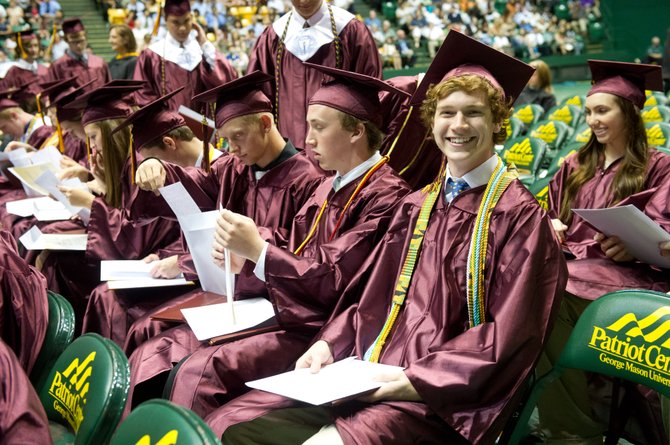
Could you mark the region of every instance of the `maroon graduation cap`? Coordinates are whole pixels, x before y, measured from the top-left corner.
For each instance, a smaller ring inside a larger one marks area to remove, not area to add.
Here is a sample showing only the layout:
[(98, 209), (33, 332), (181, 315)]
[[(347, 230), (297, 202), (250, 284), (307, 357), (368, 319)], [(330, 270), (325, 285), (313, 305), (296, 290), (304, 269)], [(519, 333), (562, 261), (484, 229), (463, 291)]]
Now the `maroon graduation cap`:
[(88, 124), (110, 119), (127, 118), (132, 112), (131, 106), (127, 100), (124, 100), (129, 94), (141, 88), (141, 85), (132, 85), (118, 86), (106, 84), (103, 86), (90, 91), (82, 95), (68, 104), (66, 108), (83, 110), (82, 119), (82, 125), (86, 126)]
[(65, 35), (69, 34), (85, 31), (85, 28), (80, 18), (71, 18), (63, 21), (61, 26)]
[(112, 131), (116, 132), (132, 124), (133, 145), (134, 149), (138, 151), (152, 141), (167, 134), (171, 131), (175, 129), (186, 125), (184, 118), (179, 114), (169, 110), (167, 104), (168, 100), (176, 94), (183, 90), (184, 86), (155, 100), (134, 112)]
[(310, 63), (303, 63), (309, 67), (319, 71), (335, 79), (327, 82), (309, 99), (309, 105), (318, 104), (327, 106), (338, 110), (362, 120), (370, 121), (381, 129), (383, 122), (383, 116), (379, 99), (379, 91), (383, 90), (395, 94), (409, 97), (409, 94), (379, 79), (366, 75)]
[(588, 60), (592, 77), (593, 85), (587, 96), (597, 93), (609, 93), (630, 101), (639, 108), (643, 108), (645, 100), (645, 90), (663, 91), (662, 67), (656, 65), (619, 62), (600, 60)]
[(193, 100), (207, 103), (216, 102), (215, 124), (218, 129), (222, 128), (225, 123), (234, 118), (242, 116), (264, 112), (272, 112), (272, 104), (269, 98), (261, 91), (260, 86), (264, 83), (274, 78), (273, 77), (260, 71), (256, 71), (206, 91), (195, 96)]
[(525, 86), (535, 70), (533, 67), (472, 38), (452, 29), (447, 36), (410, 101), (411, 105), (420, 105), (424, 100), (429, 87), (449, 78), (465, 75), (477, 75), (483, 77), (503, 93), (509, 105), (513, 104)]
[(19, 88), (13, 87), (0, 91), (0, 111), (7, 109), (16, 107), (20, 107), (19, 103), (12, 99), (13, 95)]
[(89, 88), (97, 79), (97, 77), (76, 88), (77, 79), (73, 77), (51, 87), (51, 90), (47, 91), (50, 101), (49, 107), (56, 107), (56, 116), (59, 122), (80, 120), (82, 115), (82, 108), (69, 108), (68, 105), (78, 98), (86, 93)]

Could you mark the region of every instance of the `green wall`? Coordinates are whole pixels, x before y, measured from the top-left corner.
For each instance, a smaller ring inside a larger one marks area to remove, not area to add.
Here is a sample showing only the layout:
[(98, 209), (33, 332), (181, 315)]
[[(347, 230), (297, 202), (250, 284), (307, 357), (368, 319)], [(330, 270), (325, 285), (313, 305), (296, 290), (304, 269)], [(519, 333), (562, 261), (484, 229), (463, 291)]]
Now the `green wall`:
[(665, 42), (667, 30), (670, 26), (670, 0), (601, 0), (600, 5), (607, 34), (606, 45), (611, 49), (624, 51), (629, 57), (621, 61), (632, 61), (635, 57), (643, 58), (653, 36), (659, 36), (663, 44)]

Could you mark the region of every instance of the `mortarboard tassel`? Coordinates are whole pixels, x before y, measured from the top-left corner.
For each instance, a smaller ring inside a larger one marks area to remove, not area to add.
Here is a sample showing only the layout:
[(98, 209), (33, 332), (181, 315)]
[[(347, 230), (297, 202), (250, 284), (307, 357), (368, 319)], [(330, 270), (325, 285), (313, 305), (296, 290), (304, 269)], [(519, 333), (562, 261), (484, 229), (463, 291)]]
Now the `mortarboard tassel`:
[(42, 93), (41, 92), (36, 94), (36, 103), (37, 111), (41, 118), (44, 126), (47, 126), (44, 113), (42, 112), (41, 105), (41, 97)]
[(57, 30), (57, 25), (55, 21), (54, 21), (52, 29), (52, 33), (50, 41), (48, 46), (45, 51), (45, 57), (50, 58), (51, 56), (52, 49), (55, 42), (55, 38), (58, 31)]
[(210, 164), (209, 141), (209, 128), (207, 124), (207, 112), (210, 104), (206, 104), (203, 111), (201, 124), (203, 129), (203, 160), (202, 164), (205, 172), (209, 173), (210, 169)]
[(26, 59), (28, 55), (27, 54), (25, 51), (23, 46), (20, 32), (17, 32), (16, 37), (17, 41), (17, 45), (20, 51), (20, 56), (22, 59)]
[(59, 148), (60, 153), (64, 153), (64, 146), (62, 129), (59, 120), (55, 117), (56, 128), (58, 136), (58, 140)]
[(87, 136), (86, 135), (85, 141), (86, 145), (87, 157), (89, 170), (92, 172), (93, 171), (91, 155), (90, 140), (91, 139)]
[(129, 135), (130, 145), (129, 150), (130, 148), (131, 170), (131, 185), (135, 185), (135, 175), (137, 162), (135, 148), (134, 150), (133, 136), (132, 131), (129, 131)]
[(160, 25), (161, 18), (162, 14), (162, 11), (164, 7), (164, 0), (160, 0), (158, 3), (158, 11), (151, 34), (154, 39), (157, 36)]

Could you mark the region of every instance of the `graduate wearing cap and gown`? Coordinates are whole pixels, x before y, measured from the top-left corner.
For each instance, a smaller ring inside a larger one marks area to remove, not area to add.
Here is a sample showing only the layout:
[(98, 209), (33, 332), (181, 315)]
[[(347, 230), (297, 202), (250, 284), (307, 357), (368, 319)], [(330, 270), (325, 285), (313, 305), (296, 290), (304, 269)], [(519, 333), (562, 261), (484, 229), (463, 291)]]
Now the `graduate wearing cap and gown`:
[[(280, 135), (272, 119), (272, 104), (260, 89), (260, 85), (270, 79), (265, 73), (255, 72), (223, 85), (201, 95), (201, 100), (216, 101), (216, 125), (220, 134), (229, 140), (230, 155), (221, 157), (213, 165), (209, 175), (194, 169), (181, 169), (164, 163), (167, 184), (180, 181), (203, 211), (214, 210), (220, 206), (248, 216), (271, 230), (287, 233), (297, 212), (310, 198), (323, 179), (323, 174), (304, 154), (297, 151), (291, 142)], [(131, 354), (131, 387), (128, 409), (135, 393), (135, 387), (151, 380), (163, 380), (175, 363), (198, 347), (199, 343), (189, 331), (178, 331), (178, 335), (185, 334), (183, 343), (181, 337), (159, 336), (155, 334), (175, 325), (149, 319), (152, 312), (134, 322), (129, 333), (125, 348), (127, 354)], [(159, 215), (169, 217), (171, 213), (167, 205), (149, 192), (145, 192), (146, 201), (137, 200), (133, 212), (139, 219)], [(255, 296), (264, 289), (264, 284), (255, 277), (252, 266), (244, 269), (236, 279), (236, 298)], [(201, 297), (204, 292), (197, 290), (158, 307), (155, 312)], [(179, 264), (186, 277), (197, 279), (189, 255), (179, 255)], [(138, 399), (148, 395), (140, 388)], [(144, 165), (137, 171), (139, 177)], [(141, 188), (143, 181), (137, 181)]]
[(17, 33), (17, 60), (13, 66), (8, 70), (5, 76), (0, 83), (0, 89), (4, 89), (12, 87), (17, 87), (24, 84), (30, 84), (27, 88), (27, 92), (33, 95), (39, 94), (41, 88), (38, 83), (46, 77), (48, 69), (46, 66), (38, 61), (40, 50), (40, 43), (36, 34), (31, 30)]
[[(384, 233), (396, 204), (410, 191), (377, 150), (382, 139), (379, 129), (382, 123), (378, 93), (380, 89), (400, 95), (404, 93), (373, 77), (310, 64), (309, 67), (335, 78), (318, 90), (311, 99), (307, 116), (310, 126), (306, 141), (323, 170), (337, 170), (336, 175), (323, 182), (295, 217), (289, 235), (279, 232), (271, 233), (266, 229), (249, 238), (226, 230), (224, 235), (221, 228), (233, 224), (246, 224), (251, 231), (256, 229), (254, 222), (232, 212), (224, 212), (218, 221), (215, 239), (215, 258), (223, 258), (222, 237), (231, 235), (231, 243), (239, 242), (247, 248), (260, 248), (249, 263), (255, 263), (254, 273), (265, 282), (264, 292), (256, 295), (268, 298), (274, 304), (280, 329), (196, 351), (181, 364), (174, 374), (172, 400), (204, 416), (246, 390), (245, 381), (261, 378), (284, 370), (291, 365), (332, 313), (341, 293)], [(231, 252), (250, 259), (243, 251), (231, 247)], [(353, 120), (354, 124), (344, 124), (346, 118)]]
[[(0, 130), (12, 136), (15, 141), (35, 147), (40, 147), (44, 141), (51, 133), (51, 129), (48, 127), (50, 123), (49, 119), (26, 111), (21, 107), (21, 103), (26, 100), (30, 100), (35, 99), (33, 95), (27, 92), (28, 83), (24, 83), (17, 87), (11, 87), (0, 92)], [(9, 143), (7, 148), (11, 150)]]
[(46, 414), (40, 400), (25, 371), (19, 363), (13, 352), (4, 342), (0, 340), (0, 369), (2, 369), (2, 378), (0, 382), (0, 445), (34, 444), (47, 445), (53, 444)]
[[(145, 158), (154, 157), (163, 161), (170, 161), (184, 168), (189, 167), (203, 168), (203, 141), (194, 136), (181, 115), (167, 109), (167, 104), (171, 97), (179, 93), (181, 88), (164, 96), (136, 111), (114, 130), (119, 131), (128, 125), (132, 125), (134, 150)], [(149, 310), (171, 298), (189, 291), (191, 288), (176, 287), (152, 289), (148, 288), (133, 290), (110, 290), (106, 283), (100, 283), (90, 295), (84, 319), (82, 332), (96, 332), (123, 346), (130, 326), (134, 320)], [(166, 257), (179, 254), (185, 255), (181, 238), (172, 245), (162, 249), (153, 258), (156, 266)], [(209, 149), (211, 163), (224, 154), (218, 150)], [(168, 145), (160, 149), (159, 144), (166, 144), (165, 138), (169, 138)]]
[(112, 78), (106, 63), (101, 57), (88, 53), (86, 49), (87, 45), (86, 31), (82, 22), (79, 18), (71, 18), (63, 21), (62, 26), (65, 40), (69, 46), (64, 55), (54, 61), (49, 67), (47, 76), (47, 80), (66, 79), (72, 77), (76, 77), (80, 85), (95, 79), (93, 86), (95, 88), (100, 87), (110, 81)]
[[(433, 185), (411, 194), (400, 203), (382, 239), (338, 302), (339, 314), (323, 327), (312, 347), (296, 362), (298, 368), (311, 367), (315, 373), (320, 367), (349, 356), (405, 368), (386, 377), (381, 388), (364, 399), (345, 402), (331, 408), (307, 406), (277, 395), (255, 390), (228, 403), (205, 419), (217, 434), (224, 432), (223, 443), (301, 443), (309, 439), (318, 444), (431, 444), (493, 444), (516, 404), (516, 396), (531, 371), (543, 345), (565, 281), (565, 267), (548, 218), (537, 202), (494, 153), (494, 142), (505, 138), (501, 121), (510, 113), (508, 107), (530, 77), (533, 68), (452, 30), (445, 41), (447, 59), (435, 59), (426, 75), (434, 86), (428, 92), (423, 114), (448, 162)], [(485, 254), (468, 265), (468, 255), (476, 245)], [(473, 233), (478, 213), (491, 215), (481, 220), (481, 232)], [(485, 193), (492, 200), (482, 208)], [(329, 442), (322, 434), (334, 436)]]
[(382, 66), (376, 44), (368, 28), (352, 14), (324, 0), (294, 1), (291, 10), (278, 19), (259, 36), (251, 52), (247, 72), (259, 70), (271, 75), (275, 80), (273, 84), (266, 85), (264, 91), (273, 102), (280, 132), (302, 148), (308, 128), (305, 119), (309, 100), (320, 87), (324, 77), (322, 73), (307, 68), (303, 63), (308, 62), (363, 74), (378, 78), (382, 78)]
[(47, 329), (47, 325), (49, 316), (48, 309), (46, 281), (42, 274), (25, 262), (18, 254), (15, 240), (8, 231), (1, 229), (0, 234), (0, 337), (4, 343), (12, 349), (24, 371), (30, 373), (41, 349)]
[[(153, 43), (140, 54), (135, 68), (134, 79), (142, 79), (148, 83), (136, 95), (137, 104), (142, 106), (180, 87), (185, 88), (169, 100), (168, 105), (169, 110), (177, 111), (180, 105), (201, 111), (192, 100), (193, 96), (237, 78), (237, 72), (223, 55), (216, 50), (213, 44), (208, 40), (202, 27), (192, 19), (190, 4), (189, 0), (166, 0), (162, 12), (165, 17), (167, 32), (165, 37)], [(161, 21), (158, 16), (156, 25)]]
[[(595, 60), (588, 60), (594, 84), (588, 93), (586, 103), (586, 120), (593, 133), (589, 141), (575, 154), (568, 157), (549, 185), (549, 206), (554, 225), (570, 257), (567, 261), (569, 276), (561, 315), (538, 368), (544, 370), (556, 361), (578, 317), (592, 301), (607, 293), (624, 289), (645, 289), (667, 292), (670, 287), (669, 270), (642, 262), (631, 256), (618, 238), (604, 236), (571, 210), (577, 208), (597, 209), (632, 204), (650, 217), (666, 231), (670, 233), (670, 214), (667, 208), (658, 206), (658, 202), (667, 201), (670, 194), (670, 156), (648, 146), (640, 111), (645, 101), (645, 90), (662, 90), (661, 68), (657, 66)], [(541, 425), (551, 439), (575, 438), (587, 443), (602, 441), (603, 426), (596, 422), (586, 385), (586, 378), (583, 372), (572, 370), (547, 389), (539, 404)]]
[(98, 174), (104, 182), (106, 191), (104, 196), (97, 197), (85, 191), (61, 187), (62, 191), (72, 205), (85, 207), (90, 210), (90, 219), (87, 226), (88, 241), (86, 252), (52, 252), (42, 266), (51, 289), (57, 289), (71, 301), (80, 321), (86, 306), (85, 298), (99, 282), (100, 260), (140, 259), (174, 242), (179, 236), (178, 224), (170, 221), (158, 220), (145, 224), (136, 224), (128, 218), (128, 210), (138, 189), (132, 183), (135, 155), (131, 145), (129, 128), (112, 135), (112, 130), (133, 112), (126, 101), (130, 94), (138, 89), (139, 85), (111, 86), (107, 85), (88, 92), (68, 104), (67, 108), (83, 109), (81, 122), (91, 143), (91, 155), (94, 169), (100, 164), (104, 170)]

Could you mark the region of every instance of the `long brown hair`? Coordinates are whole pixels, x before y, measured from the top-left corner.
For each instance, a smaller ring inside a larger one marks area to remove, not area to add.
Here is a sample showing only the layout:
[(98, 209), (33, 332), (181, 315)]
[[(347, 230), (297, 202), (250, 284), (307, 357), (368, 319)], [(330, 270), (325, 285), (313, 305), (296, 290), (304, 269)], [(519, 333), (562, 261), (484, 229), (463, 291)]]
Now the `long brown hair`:
[[(619, 168), (614, 177), (609, 205), (614, 205), (629, 196), (642, 190), (645, 181), (646, 169), (649, 156), (649, 149), (643, 122), (639, 110), (632, 102), (615, 96), (616, 102), (622, 111), (625, 124), (624, 132), (627, 136), (626, 149)], [(577, 158), (580, 166), (568, 177), (560, 205), (559, 219), (568, 225), (572, 218), (571, 208), (574, 200), (582, 185), (594, 177), (600, 160), (604, 153), (605, 146), (598, 142), (593, 133), (588, 142), (578, 151)]]
[(112, 130), (118, 126), (125, 119), (109, 119), (101, 121), (95, 123), (100, 129), (102, 141), (102, 152), (105, 184), (107, 189), (105, 199), (107, 204), (116, 208), (121, 208), (122, 184), (122, 174), (125, 163), (130, 154), (130, 127), (126, 127), (112, 134)]

